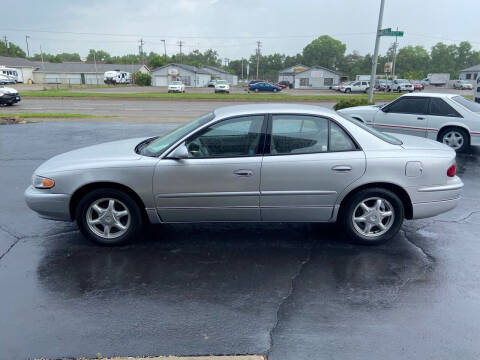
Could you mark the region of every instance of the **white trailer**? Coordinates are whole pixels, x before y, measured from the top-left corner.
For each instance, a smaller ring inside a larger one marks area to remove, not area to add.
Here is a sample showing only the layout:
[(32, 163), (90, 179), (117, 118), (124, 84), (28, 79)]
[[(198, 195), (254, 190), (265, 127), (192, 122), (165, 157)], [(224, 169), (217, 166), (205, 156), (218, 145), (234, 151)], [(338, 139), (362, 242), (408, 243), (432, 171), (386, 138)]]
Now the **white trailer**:
[(443, 86), (447, 84), (449, 82), (450, 78), (450, 74), (448, 73), (430, 73), (432, 74), (428, 74), (427, 78), (429, 81), (429, 85), (439, 86)]
[(123, 71), (117, 70), (113, 70), (115, 71), (108, 71), (104, 73), (104, 83), (107, 84), (130, 84), (131, 82), (131, 73)]
[(1, 74), (11, 79), (10, 83), (23, 83), (23, 75), (21, 71), (16, 69), (17, 68), (11, 68), (4, 66), (0, 66), (0, 74)]

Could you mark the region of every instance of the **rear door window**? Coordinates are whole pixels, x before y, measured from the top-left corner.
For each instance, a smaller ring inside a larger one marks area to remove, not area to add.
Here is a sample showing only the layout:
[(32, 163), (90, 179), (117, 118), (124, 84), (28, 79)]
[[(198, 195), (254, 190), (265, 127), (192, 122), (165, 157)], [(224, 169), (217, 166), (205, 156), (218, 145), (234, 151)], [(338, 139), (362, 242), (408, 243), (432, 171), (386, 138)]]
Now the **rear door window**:
[(461, 117), (459, 113), (451, 106), (444, 101), (443, 99), (439, 98), (431, 98), (430, 103), (430, 115), (438, 116), (455, 117)]

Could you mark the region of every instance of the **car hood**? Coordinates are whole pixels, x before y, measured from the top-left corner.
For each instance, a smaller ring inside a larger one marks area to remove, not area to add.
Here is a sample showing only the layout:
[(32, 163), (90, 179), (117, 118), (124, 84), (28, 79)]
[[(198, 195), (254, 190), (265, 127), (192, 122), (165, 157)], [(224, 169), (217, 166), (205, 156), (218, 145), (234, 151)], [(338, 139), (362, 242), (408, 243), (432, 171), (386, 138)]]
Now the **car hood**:
[(141, 159), (143, 157), (135, 152), (136, 145), (149, 138), (135, 138), (131, 139), (116, 141), (90, 146), (67, 152), (53, 157), (40, 165), (34, 173), (41, 175), (57, 172), (100, 167), (117, 166), (121, 164)]
[(1, 87), (0, 85), (0, 92), (11, 94), (16, 94), (19, 92), (16, 89), (8, 87)]
[(387, 133), (390, 135), (402, 141), (402, 147), (409, 150), (440, 150), (450, 152), (455, 152), (453, 149), (446, 145), (437, 141), (421, 137), (409, 135), (400, 134), (396, 133)]
[(368, 111), (375, 112), (379, 110), (380, 106), (378, 105), (366, 105), (362, 106), (357, 106), (341, 109), (337, 111), (339, 112), (348, 114), (352, 112), (361, 111), (363, 112)]

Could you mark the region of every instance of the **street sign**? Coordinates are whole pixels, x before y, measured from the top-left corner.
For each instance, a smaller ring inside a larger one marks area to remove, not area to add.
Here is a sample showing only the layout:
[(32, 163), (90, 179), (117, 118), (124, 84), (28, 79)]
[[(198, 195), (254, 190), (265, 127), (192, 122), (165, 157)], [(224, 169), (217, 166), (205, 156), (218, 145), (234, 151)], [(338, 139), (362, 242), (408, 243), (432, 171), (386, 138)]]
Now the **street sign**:
[(384, 71), (386, 73), (391, 73), (392, 69), (392, 64), (393, 66), (392, 62), (387, 62), (386, 64), (385, 62)]
[(403, 37), (404, 33), (404, 31), (392, 31), (392, 29), (391, 28), (387, 28), (379, 31), (379, 35), (382, 36), (390, 36)]

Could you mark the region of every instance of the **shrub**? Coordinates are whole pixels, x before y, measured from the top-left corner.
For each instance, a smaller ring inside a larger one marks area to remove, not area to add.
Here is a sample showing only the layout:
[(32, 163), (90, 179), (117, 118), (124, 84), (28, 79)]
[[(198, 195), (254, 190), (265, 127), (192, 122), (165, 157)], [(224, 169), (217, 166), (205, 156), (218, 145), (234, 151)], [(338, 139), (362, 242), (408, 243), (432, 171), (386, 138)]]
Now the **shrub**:
[(137, 72), (133, 74), (135, 84), (137, 85), (144, 86), (151, 86), (151, 81), (152, 79), (150, 74), (146, 74), (141, 72)]
[(364, 98), (347, 98), (339, 101), (334, 107), (335, 110), (339, 110), (345, 108), (357, 106), (368, 105), (373, 105), (374, 103), (369, 102), (368, 99)]

